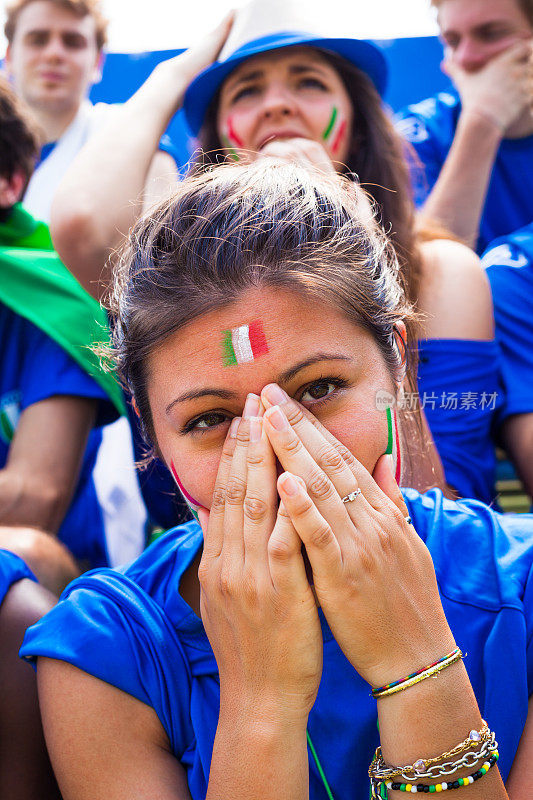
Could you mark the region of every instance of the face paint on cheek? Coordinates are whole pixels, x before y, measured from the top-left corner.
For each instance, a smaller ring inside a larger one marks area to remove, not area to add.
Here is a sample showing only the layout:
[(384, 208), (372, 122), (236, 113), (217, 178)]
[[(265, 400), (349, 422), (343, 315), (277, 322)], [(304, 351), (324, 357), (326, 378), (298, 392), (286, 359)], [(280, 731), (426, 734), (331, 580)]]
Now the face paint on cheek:
[(253, 361), (260, 356), (269, 352), (267, 342), (261, 321), (257, 320), (249, 324), (240, 326), (230, 330), (223, 331), (223, 337), (222, 342), (224, 366), (232, 366), (238, 364), (248, 363)]
[(388, 454), (392, 455), (393, 461), (393, 470), (395, 475), (395, 479), (398, 484), (400, 483), (401, 475), (401, 455), (399, 441), (399, 437), (397, 413), (396, 409), (392, 409), (388, 406), (386, 409), (387, 418), (388, 434), (387, 448), (384, 454)]
[(171, 467), (171, 471), (175, 481), (187, 505), (196, 520), (199, 521), (198, 514), (198, 509), (204, 507), (190, 495), (188, 493), (185, 489), (178, 477), (176, 469), (172, 459), (170, 463)]
[(324, 142), (329, 141), (331, 142), (331, 152), (335, 153), (340, 145), (346, 129), (346, 119), (343, 119), (339, 113), (337, 107), (333, 107), (329, 121), (322, 135)]
[(222, 141), (225, 147), (229, 152), (234, 161), (239, 161), (239, 156), (235, 148), (235, 146), (243, 148), (244, 144), (234, 129), (233, 121), (231, 117), (229, 117), (226, 124), (226, 133), (222, 134)]

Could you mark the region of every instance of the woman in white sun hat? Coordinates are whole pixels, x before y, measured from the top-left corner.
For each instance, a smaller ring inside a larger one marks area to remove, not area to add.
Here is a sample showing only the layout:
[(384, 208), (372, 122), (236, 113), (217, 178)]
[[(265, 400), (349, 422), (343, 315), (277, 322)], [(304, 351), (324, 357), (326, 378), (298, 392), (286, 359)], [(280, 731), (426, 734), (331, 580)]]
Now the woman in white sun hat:
[[(419, 390), (431, 431), (426, 450), (414, 464), (409, 483), (422, 490), (434, 485), (489, 503), (494, 499), (495, 456), (489, 430), (499, 401), (499, 354), (494, 338), (490, 288), (477, 258), (469, 249), (434, 232), (417, 232), (403, 144), (392, 125), (381, 100), (387, 73), (385, 58), (376, 46), (362, 39), (333, 37), (310, 31), (307, 11), (293, 2), (256, 0), (228, 19), (200, 45), (158, 66), (136, 95), (125, 104), (109, 127), (93, 138), (72, 169), (57, 197), (52, 223), (55, 244), (63, 258), (90, 292), (99, 294), (106, 284), (99, 282), (104, 262), (143, 209), (142, 191), (145, 186), (144, 206), (176, 185), (177, 175), (171, 175), (166, 186), (152, 184), (148, 170), (159, 140), (174, 112), (183, 105), (188, 124), (202, 147), (195, 161), (214, 165), (225, 158), (247, 162), (270, 156), (332, 172), (355, 175), (375, 203), (380, 219), (397, 252), (410, 299), (424, 315), (418, 334), (420, 350)], [(410, 386), (403, 402), (414, 407), (420, 400)], [(441, 460), (430, 441), (434, 440)]]

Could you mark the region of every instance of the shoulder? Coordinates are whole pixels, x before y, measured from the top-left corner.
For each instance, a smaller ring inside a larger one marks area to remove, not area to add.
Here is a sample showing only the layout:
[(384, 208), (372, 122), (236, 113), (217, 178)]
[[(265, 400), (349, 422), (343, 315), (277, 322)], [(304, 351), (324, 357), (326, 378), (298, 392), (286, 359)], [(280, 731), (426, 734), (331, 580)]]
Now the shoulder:
[(482, 340), (492, 340), (494, 336), (493, 311), (490, 287), (486, 274), (477, 255), (465, 245), (454, 241), (437, 239), (421, 244), (422, 259), (419, 298), (419, 310), (427, 317), (423, 323), (425, 338), (440, 338)]
[(455, 127), (458, 110), (459, 100), (453, 93), (443, 92), (419, 102), (406, 107), (395, 115), (395, 122), (397, 130), (405, 139), (413, 144), (420, 144), (434, 136), (440, 138), (445, 135), (449, 135)]
[(533, 514), (502, 514), (475, 500), (452, 501), (444, 498), (440, 490), (434, 489), (422, 495), (408, 488), (404, 494), (415, 528), (430, 550), (441, 591), (448, 597), (457, 601), (489, 610), (497, 611), (504, 607), (512, 607), (522, 610), (527, 590), (531, 590), (533, 566)]

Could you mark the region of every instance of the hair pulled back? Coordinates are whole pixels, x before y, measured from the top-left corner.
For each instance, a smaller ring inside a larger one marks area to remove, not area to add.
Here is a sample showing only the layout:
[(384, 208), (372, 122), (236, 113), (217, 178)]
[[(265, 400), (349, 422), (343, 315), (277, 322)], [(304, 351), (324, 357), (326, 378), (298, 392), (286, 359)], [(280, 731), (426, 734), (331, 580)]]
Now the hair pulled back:
[(414, 315), (402, 289), (395, 252), (372, 216), (370, 204), (363, 191), (352, 182), (268, 159), (251, 165), (225, 165), (184, 180), (173, 195), (135, 225), (117, 263), (109, 308), (114, 318), (114, 357), (121, 375), (135, 399), (148, 435), (154, 440), (147, 388), (147, 359), (154, 348), (195, 319), (238, 300), (247, 290), (265, 288), (291, 290), (322, 303), (325, 315), (331, 307), (372, 334), (393, 376), (398, 377), (399, 358), (394, 326), (403, 318), (409, 330)]

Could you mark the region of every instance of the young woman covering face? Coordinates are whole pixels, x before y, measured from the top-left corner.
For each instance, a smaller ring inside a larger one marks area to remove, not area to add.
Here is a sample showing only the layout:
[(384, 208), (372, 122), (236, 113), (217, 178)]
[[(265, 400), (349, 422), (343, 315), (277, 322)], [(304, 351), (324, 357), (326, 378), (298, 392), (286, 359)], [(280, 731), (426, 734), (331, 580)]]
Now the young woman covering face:
[[(166, 534), (127, 569), (97, 571), (74, 582), (56, 608), (26, 634), (22, 656), (38, 659), (40, 697), (47, 740), (63, 797), (79, 800), (119, 797), (176, 800), (211, 798), (367, 799), (368, 765), (380, 741), (385, 763), (415, 770), (411, 785), (450, 787), (469, 800), (522, 798), (528, 786), (531, 735), (527, 719), (531, 654), (526, 651), (533, 624), (531, 518), (502, 517), (479, 503), (444, 501), (438, 489), (425, 495), (397, 489), (391, 459), (401, 462), (399, 440), (380, 399), (397, 393), (406, 369), (406, 331), (412, 323), (412, 309), (400, 287), (396, 261), (355, 183), (264, 161), (225, 167), (183, 183), (175, 196), (134, 229), (118, 270), (113, 296), (117, 360), (152, 442), (200, 519)], [(439, 669), (438, 680), (403, 680), (426, 667)], [(391, 780), (388, 797), (400, 797), (407, 784)], [(455, 646), (468, 653), (468, 674)], [(376, 704), (369, 689), (383, 688)], [(480, 715), (496, 733), (497, 747)], [(417, 780), (415, 763), (426, 778)], [(445, 761), (447, 773), (434, 772)]]
[[(475, 255), (457, 243), (415, 233), (414, 212), (403, 145), (383, 107), (379, 92), (383, 90), (386, 68), (382, 54), (372, 45), (355, 39), (319, 38), (313, 35), (280, 33), (258, 38), (242, 36), (240, 46), (219, 62), (212, 63), (229, 32), (230, 18), (201, 45), (157, 67), (145, 85), (118, 113), (115, 123), (87, 146), (57, 198), (53, 234), (59, 252), (89, 291), (97, 292), (103, 265), (110, 251), (120, 243), (117, 230), (126, 234), (142, 207), (136, 202), (147, 179), (147, 203), (162, 186), (151, 183), (147, 169), (170, 117), (182, 103), (190, 126), (202, 147), (197, 159), (207, 166), (225, 160), (251, 163), (266, 156), (304, 165), (328, 174), (345, 173), (358, 179), (375, 201), (382, 222), (396, 250), (411, 301), (423, 313), (417, 334), (422, 343), (420, 400), (406, 387), (411, 408), (424, 403), (432, 436), (426, 435), (423, 458), (418, 458), (408, 481), (419, 489), (447, 484), (461, 495), (491, 502), (494, 496), (495, 455), (490, 436), (491, 424), (499, 399), (498, 351), (494, 341), (490, 287)], [(459, 404), (464, 392), (469, 396), (493, 398), (484, 407)], [(109, 155), (118, 137), (122, 147), (110, 162)], [(452, 374), (449, 369), (450, 359), (456, 365)]]

